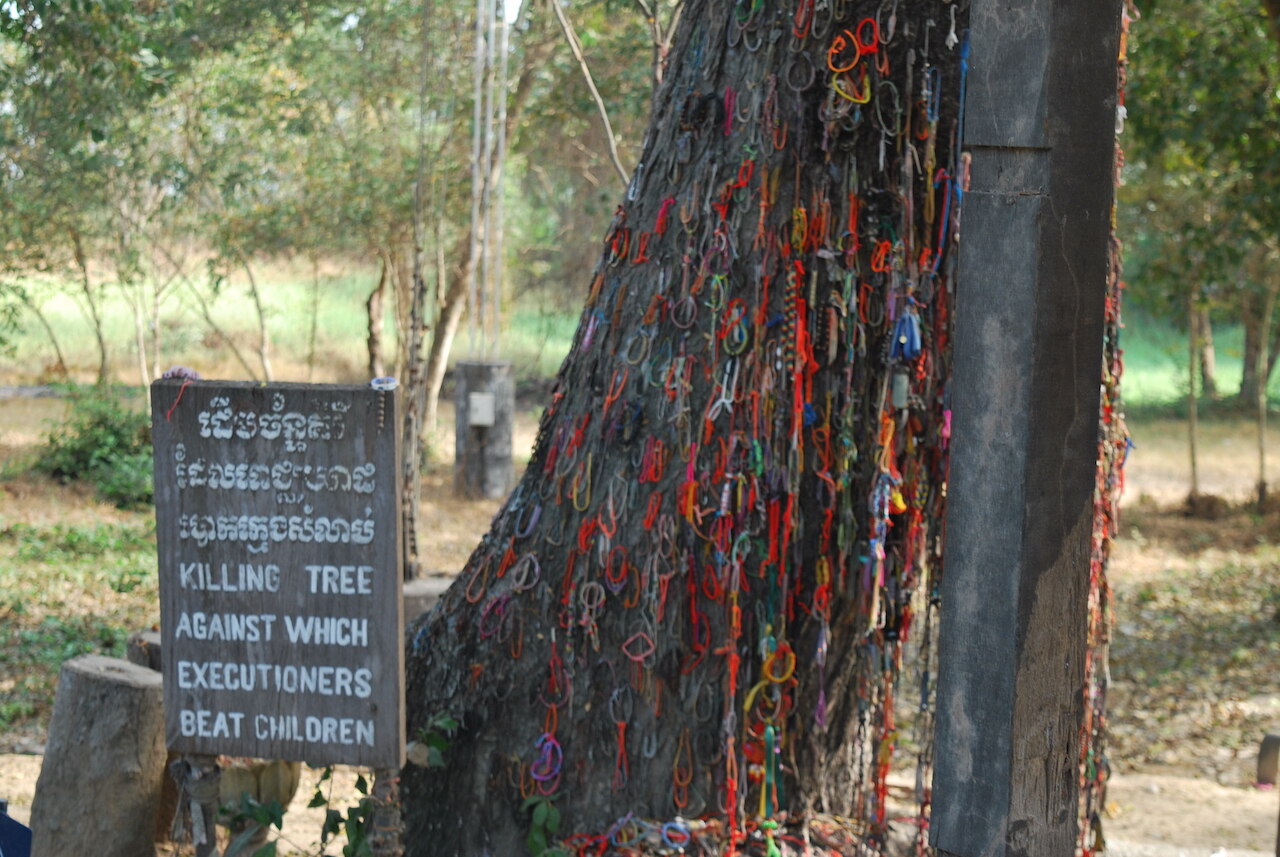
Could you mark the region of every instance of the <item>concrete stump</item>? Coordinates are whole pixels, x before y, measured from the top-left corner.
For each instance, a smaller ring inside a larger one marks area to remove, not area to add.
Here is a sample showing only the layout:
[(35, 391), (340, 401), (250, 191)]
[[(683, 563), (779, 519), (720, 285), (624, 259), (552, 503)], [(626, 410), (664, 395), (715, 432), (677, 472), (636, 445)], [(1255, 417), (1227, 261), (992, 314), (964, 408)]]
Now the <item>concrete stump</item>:
[[(162, 644), (160, 631), (137, 631), (130, 635), (126, 645), (126, 657), (131, 663), (160, 672), (162, 668)], [(178, 785), (172, 776), (163, 776), (162, 781), (161, 792), (155, 815), (155, 842), (166, 843), (170, 841), (172, 825), (178, 802)], [(178, 754), (168, 751), (165, 766), (166, 771), (178, 758)]]
[(515, 478), (512, 454), (513, 419), (515, 406), (514, 383), (511, 364), (496, 362), (459, 362), (456, 367), (455, 409), (455, 495), (472, 499), (504, 499), (513, 487)]
[(154, 670), (158, 672), (162, 671), (161, 643), (161, 635), (159, 631), (146, 630), (137, 631), (129, 636), (126, 646), (126, 659), (132, 663)]
[(33, 857), (60, 857), (91, 854), (95, 857), (141, 857), (154, 855), (155, 815), (165, 771), (166, 754), (160, 673), (123, 660), (88, 654), (62, 664), (45, 754), (32, 805)]

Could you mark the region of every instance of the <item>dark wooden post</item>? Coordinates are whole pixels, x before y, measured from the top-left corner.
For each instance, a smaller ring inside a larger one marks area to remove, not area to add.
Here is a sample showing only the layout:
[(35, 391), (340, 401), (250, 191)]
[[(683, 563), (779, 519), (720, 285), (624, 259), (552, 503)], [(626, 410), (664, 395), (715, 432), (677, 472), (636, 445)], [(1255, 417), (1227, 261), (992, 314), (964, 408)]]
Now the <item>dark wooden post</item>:
[(1110, 216), (1112, 208), (1120, 0), (973, 0), (963, 146), (972, 156), (971, 184), (964, 201), (954, 346), (953, 441), (949, 501), (931, 841), (950, 857), (1071, 857), (1076, 845), (1088, 582)]

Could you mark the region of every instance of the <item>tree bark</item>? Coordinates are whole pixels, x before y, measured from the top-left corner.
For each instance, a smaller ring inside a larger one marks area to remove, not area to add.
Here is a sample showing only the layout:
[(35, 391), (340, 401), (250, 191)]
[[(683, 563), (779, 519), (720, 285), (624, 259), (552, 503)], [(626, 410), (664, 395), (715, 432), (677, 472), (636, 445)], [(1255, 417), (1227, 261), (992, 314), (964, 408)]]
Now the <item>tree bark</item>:
[(273, 381), (273, 372), (269, 357), (270, 347), (270, 337), (265, 315), (265, 311), (260, 289), (247, 257), (237, 252), (238, 258), (247, 276), (250, 294), (253, 301), (259, 330), (258, 353), (259, 362), (262, 369), (264, 380), (268, 382)]
[(1197, 312), (1197, 323), (1199, 335), (1199, 358), (1202, 396), (1212, 401), (1219, 399), (1219, 394), (1216, 379), (1216, 356), (1210, 312), (1207, 308), (1199, 308)]
[(209, 329), (219, 337), (245, 372), (248, 379), (258, 380), (257, 374), (233, 339), (213, 318), (211, 308), (208, 303), (200, 293), (198, 288), (189, 278), (183, 277), (183, 282), (196, 302), (201, 315)]
[(438, 426), (439, 398), (447, 368), (449, 356), (466, 307), (467, 288), (472, 262), (465, 248), (469, 241), (469, 233), (458, 241), (462, 249), (453, 257), (461, 260), (450, 272), (442, 303), (439, 308), (435, 327), (430, 344), (425, 373), (425, 404), (423, 424), (427, 432), (434, 432)]
[(59, 375), (65, 380), (69, 377), (67, 364), (55, 332), (45, 315), (39, 307), (24, 290), (19, 290), (18, 295), (23, 304), (31, 311), (45, 331), (55, 355), (56, 361), (56, 369)]
[(366, 301), (368, 370), (370, 377), (380, 377), (386, 374), (383, 344), (383, 334), (385, 323), (385, 299), (388, 282), (388, 262), (384, 256), (380, 263), (379, 280)]
[[(1257, 369), (1258, 379), (1253, 406), (1256, 421), (1257, 463), (1256, 499), (1259, 512), (1265, 511), (1267, 502), (1268, 491), (1266, 443), (1268, 398), (1267, 391), (1269, 372), (1269, 355), (1261, 348), (1257, 356)], [(1274, 308), (1277, 298), (1277, 288), (1271, 287), (1267, 292), (1263, 304), (1263, 309), (1258, 339), (1264, 345), (1270, 342), (1272, 338)]]
[(1269, 364), (1267, 349), (1271, 339), (1272, 319), (1280, 286), (1269, 284), (1259, 293), (1247, 293), (1242, 303), (1242, 322), (1244, 330), (1244, 340), (1241, 381), (1238, 397), (1239, 406), (1244, 411), (1254, 413), (1258, 405), (1259, 397), (1265, 394), (1266, 374)]
[(71, 233), (75, 262), (81, 277), (81, 289), (87, 305), (95, 336), (99, 353), (99, 363), (96, 383), (102, 385), (108, 384), (110, 377), (109, 349), (107, 344), (97, 297), (94, 292), (87, 266), (87, 259), (83, 246), (82, 238), (78, 230), (72, 229)]
[(1188, 300), (1189, 313), (1188, 318), (1188, 383), (1187, 406), (1189, 466), (1190, 470), (1189, 501), (1188, 508), (1194, 512), (1199, 495), (1198, 448), (1198, 398), (1196, 386), (1197, 374), (1197, 361), (1200, 353), (1199, 344), (1199, 316), (1195, 304), (1195, 298), (1191, 296)]
[(139, 290), (134, 296), (126, 295), (133, 317), (136, 355), (139, 373), (140, 386), (147, 387), (152, 379), (148, 367), (148, 352), (143, 307), (144, 298)]
[[(955, 151), (960, 65), (949, 31), (953, 4), (962, 33), (968, 4), (914, 0), (868, 24), (849, 3), (737, 7), (728, 0), (694, 0), (682, 17), (640, 165), (607, 233), (570, 357), (560, 371), (528, 470), (454, 587), (408, 634), (409, 734), (445, 711), (462, 721), (441, 769), (408, 769), (403, 780), (408, 854), (520, 854), (546, 834), (549, 810), (531, 811), (521, 794), (554, 801), (559, 836), (604, 834), (627, 813), (649, 820), (710, 817), (727, 853), (740, 853), (744, 831), (766, 820), (826, 812), (858, 819), (868, 853), (879, 852), (887, 836), (886, 779), (901, 728), (894, 715), (898, 687), (929, 688), (928, 674), (907, 680), (899, 672), (908, 643), (927, 666), (945, 469), (944, 392), (957, 215)], [(899, 700), (927, 743), (928, 714)]]

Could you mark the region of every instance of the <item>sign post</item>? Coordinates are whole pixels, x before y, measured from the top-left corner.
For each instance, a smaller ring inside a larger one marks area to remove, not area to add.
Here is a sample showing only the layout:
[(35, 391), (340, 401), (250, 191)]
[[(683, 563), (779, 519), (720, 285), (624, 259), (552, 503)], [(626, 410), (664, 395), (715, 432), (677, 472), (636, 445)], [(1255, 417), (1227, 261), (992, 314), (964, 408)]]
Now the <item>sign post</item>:
[(948, 499), (933, 804), (930, 839), (943, 857), (1069, 857), (1076, 849), (1090, 539), (1092, 530), (1109, 234), (1114, 189), (1115, 131), (1121, 2), (1117, 0), (974, 0), (971, 9), (972, 52), (962, 144), (972, 159), (971, 183), (964, 200), (953, 358), (953, 440)]
[(404, 722), (397, 395), (362, 387), (188, 381), (174, 379), (154, 382), (152, 396), (166, 734), (170, 749), (195, 756), (221, 754), (395, 769), (404, 763)]

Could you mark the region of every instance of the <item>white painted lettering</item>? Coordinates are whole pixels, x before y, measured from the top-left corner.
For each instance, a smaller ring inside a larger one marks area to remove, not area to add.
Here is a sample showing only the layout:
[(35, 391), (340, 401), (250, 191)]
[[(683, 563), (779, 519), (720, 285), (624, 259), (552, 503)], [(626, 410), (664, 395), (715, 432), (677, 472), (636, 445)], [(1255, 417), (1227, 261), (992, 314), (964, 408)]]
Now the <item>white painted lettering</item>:
[(310, 592), (314, 594), (372, 595), (372, 581), (373, 567), (365, 565), (360, 566), (350, 565), (339, 566), (325, 565), (308, 565), (304, 567), (309, 576)]
[(374, 746), (374, 721), (362, 719), (309, 716), (304, 720), (304, 732), (306, 740), (313, 743), (336, 744), (352, 746)]
[(188, 638), (200, 640), (219, 640), (237, 642), (259, 642), (272, 640), (273, 625), (276, 619), (275, 614), (242, 614), (230, 613), (224, 614), (183, 611), (180, 615), (175, 630), (175, 638)]
[(284, 622), (289, 642), (293, 644), (335, 645), (347, 647), (364, 647), (368, 645), (368, 618), (292, 616), (285, 615)]
[(179, 713), (179, 729), (182, 736), (187, 737), (218, 738), (240, 738), (244, 712), (215, 712), (204, 709), (182, 709)]

